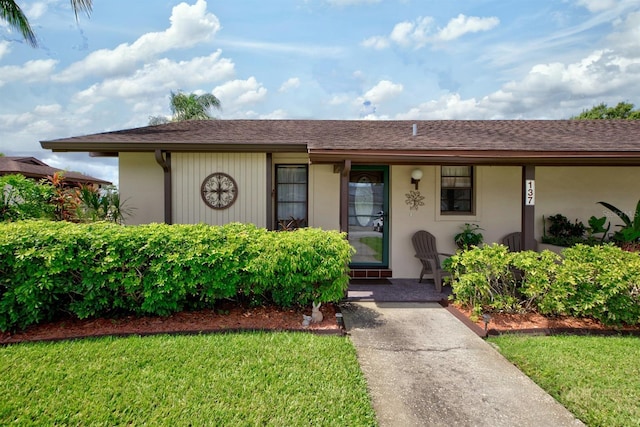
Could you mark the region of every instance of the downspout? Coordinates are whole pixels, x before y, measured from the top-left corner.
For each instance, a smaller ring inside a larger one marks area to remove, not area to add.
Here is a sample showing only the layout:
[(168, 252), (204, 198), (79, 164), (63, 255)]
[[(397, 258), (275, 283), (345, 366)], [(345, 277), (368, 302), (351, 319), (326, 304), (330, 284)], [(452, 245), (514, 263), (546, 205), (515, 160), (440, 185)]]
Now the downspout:
[(171, 179), (171, 152), (165, 152), (163, 157), (163, 151), (159, 149), (155, 149), (155, 157), (156, 161), (162, 168), (164, 172), (164, 222), (167, 224), (172, 224), (172, 193), (171, 188), (172, 184)]
[(349, 180), (351, 169), (351, 160), (346, 159), (342, 166), (340, 182), (340, 232), (348, 232), (348, 211), (349, 189)]

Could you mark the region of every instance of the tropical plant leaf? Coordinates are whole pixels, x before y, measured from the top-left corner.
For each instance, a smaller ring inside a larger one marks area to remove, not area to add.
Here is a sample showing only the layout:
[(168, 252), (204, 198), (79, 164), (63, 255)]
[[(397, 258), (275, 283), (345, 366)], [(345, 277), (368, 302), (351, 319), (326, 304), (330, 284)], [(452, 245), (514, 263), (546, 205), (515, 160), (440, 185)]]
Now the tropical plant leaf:
[[(597, 203), (602, 205), (613, 212), (619, 217), (621, 218), (624, 223), (626, 227), (632, 226), (632, 222), (627, 214), (623, 212), (623, 211), (612, 205), (608, 203), (601, 201)], [(636, 218), (637, 216), (638, 210), (637, 212), (636, 210)], [(638, 206), (640, 207), (640, 200)]]
[(632, 226), (635, 231), (640, 232), (640, 199), (637, 204), (632, 223)]

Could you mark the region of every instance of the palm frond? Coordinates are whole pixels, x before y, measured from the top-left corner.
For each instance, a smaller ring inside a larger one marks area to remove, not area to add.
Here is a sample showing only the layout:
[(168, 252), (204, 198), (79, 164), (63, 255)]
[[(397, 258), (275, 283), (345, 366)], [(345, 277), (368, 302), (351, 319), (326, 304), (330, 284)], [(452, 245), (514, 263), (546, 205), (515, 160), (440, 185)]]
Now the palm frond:
[(19, 31), (27, 42), (33, 47), (37, 47), (37, 39), (31, 27), (25, 14), (24, 13), (14, 0), (0, 0), (0, 17), (7, 22), (10, 26)]
[(77, 20), (78, 18), (78, 13), (81, 12), (85, 12), (87, 16), (90, 16), (92, 9), (92, 0), (71, 0), (71, 5), (74, 11)]

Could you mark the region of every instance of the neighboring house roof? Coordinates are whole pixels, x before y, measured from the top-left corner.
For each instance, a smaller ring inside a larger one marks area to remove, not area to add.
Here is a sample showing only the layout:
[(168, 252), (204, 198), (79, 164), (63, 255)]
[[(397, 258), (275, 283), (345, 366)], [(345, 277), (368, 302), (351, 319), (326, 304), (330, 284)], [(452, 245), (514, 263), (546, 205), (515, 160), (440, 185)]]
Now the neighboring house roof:
[(41, 179), (50, 176), (57, 172), (62, 172), (64, 175), (64, 181), (69, 182), (85, 184), (96, 184), (109, 185), (111, 182), (103, 180), (75, 172), (69, 172), (54, 168), (33, 157), (20, 157), (0, 156), (0, 175), (19, 174), (31, 178)]
[[(640, 164), (640, 121), (628, 120), (494, 120), (474, 121), (452, 120), (420, 121), (280, 120), (209, 120), (205, 121), (187, 121), (41, 142), (43, 147), (57, 151), (85, 151), (107, 153), (159, 150), (177, 152), (209, 151), (272, 152), (293, 151), (308, 152), (312, 163), (332, 163), (347, 160), (354, 162), (417, 163), (538, 164)], [(418, 132), (413, 134), (414, 123)]]

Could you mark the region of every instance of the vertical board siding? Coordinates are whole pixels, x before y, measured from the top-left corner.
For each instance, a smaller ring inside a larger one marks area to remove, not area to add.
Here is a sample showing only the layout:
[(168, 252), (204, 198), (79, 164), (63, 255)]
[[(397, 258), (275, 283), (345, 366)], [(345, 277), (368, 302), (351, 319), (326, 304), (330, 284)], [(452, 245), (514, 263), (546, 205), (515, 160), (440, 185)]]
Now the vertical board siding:
[[(233, 222), (253, 223), (260, 227), (266, 227), (266, 195), (265, 191), (266, 169), (266, 155), (262, 153), (172, 153), (172, 174), (173, 210), (174, 222), (187, 224), (204, 223), (212, 225), (221, 225)], [(214, 210), (205, 204), (200, 195), (200, 188), (203, 181), (206, 177), (215, 172), (220, 172), (228, 174), (236, 181), (238, 188), (238, 195), (234, 204), (229, 208), (222, 210)]]

